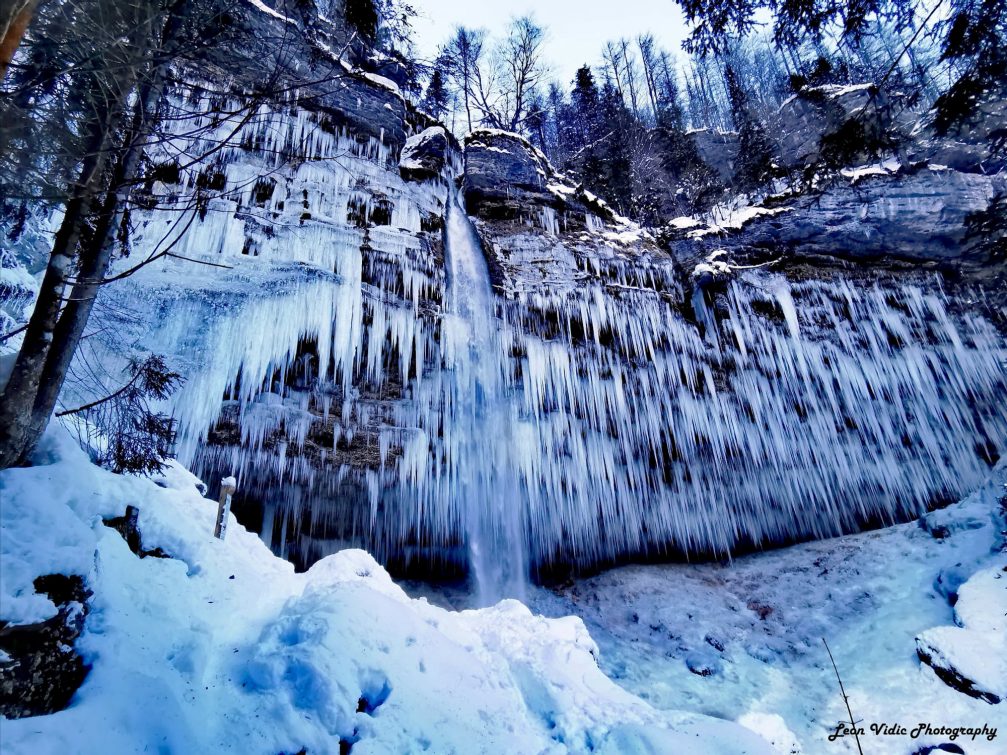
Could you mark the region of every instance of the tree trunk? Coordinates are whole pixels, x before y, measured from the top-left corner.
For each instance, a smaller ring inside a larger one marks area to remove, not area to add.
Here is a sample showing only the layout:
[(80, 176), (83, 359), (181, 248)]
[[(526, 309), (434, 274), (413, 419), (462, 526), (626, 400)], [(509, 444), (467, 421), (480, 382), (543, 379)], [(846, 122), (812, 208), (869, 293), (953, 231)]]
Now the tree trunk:
[(115, 246), (117, 222), (137, 174), (144, 151), (144, 126), (156, 111), (166, 66), (162, 65), (150, 75), (150, 80), (142, 86), (135, 105), (131, 126), (115, 166), (110, 188), (97, 216), (95, 232), (89, 245), (81, 250), (79, 270), (69, 298), (52, 335), (52, 345), (41, 376), (29, 426), (29, 435), (38, 439), (44, 431), (54, 409), (74, 355), (82, 337), (97, 295), (108, 270)]
[(8, 5), (0, 11), (0, 81), (4, 78), (9, 65), (21, 42), (33, 15), (38, 0), (7, 0)]
[(37, 300), (12, 372), (0, 398), (0, 469), (25, 462), (33, 449), (38, 437), (32, 435), (31, 420), (45, 364), (53, 344), (53, 334), (57, 324), (69, 276), (86, 219), (89, 215), (99, 188), (109, 152), (110, 135), (114, 129), (113, 113), (106, 113), (104, 118), (92, 122), (92, 136), (80, 177), (69, 199), (61, 225), (54, 238), (53, 247)]

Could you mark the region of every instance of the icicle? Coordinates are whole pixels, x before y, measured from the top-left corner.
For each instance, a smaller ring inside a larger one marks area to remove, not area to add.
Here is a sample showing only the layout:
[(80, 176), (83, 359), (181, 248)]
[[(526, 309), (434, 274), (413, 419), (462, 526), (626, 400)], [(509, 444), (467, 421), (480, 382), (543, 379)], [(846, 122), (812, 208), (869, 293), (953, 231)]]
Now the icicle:
[[(691, 308), (702, 327), (680, 314), (691, 295), (670, 262), (618, 254), (596, 238), (573, 249), (536, 231), (515, 234), (506, 261), (526, 275), (505, 298), (493, 295), (476, 241), (461, 209), (449, 208), (447, 271), (422, 222), (455, 202), (447, 181), (407, 184), (387, 166), (391, 146), (322, 128), (308, 111), (274, 112), (264, 106), (220, 155), (226, 190), (178, 243), (179, 255), (233, 266), (229, 272), (168, 258), (103, 291), (99, 335), (88, 342), (106, 365), (125, 364), (120, 336), (133, 348), (167, 355), (187, 381), (168, 407), (179, 420), (182, 459), (235, 472), (283, 519), (276, 547), (286, 552), (302, 537), (302, 508), (334, 544), (361, 544), (393, 559), (422, 544), (440, 558), (470, 544), (474, 571), (498, 585), (556, 558), (584, 565), (647, 552), (726, 553), (740, 542), (767, 543), (832, 535), (872, 522), (910, 518), (942, 495), (961, 493), (979, 481), (987, 466), (975, 447), (1003, 453), (1007, 428), (1004, 339), (983, 318), (954, 312), (936, 282), (919, 279), (915, 286), (833, 280), (793, 282), (781, 275), (755, 270), (730, 283), (715, 308), (697, 295)], [(178, 212), (137, 212), (136, 256), (151, 252), (170, 230)], [(297, 167), (281, 167), (271, 196), (256, 195), (246, 182), (275, 168), (283, 151), (304, 155)], [(218, 422), (237, 423), (241, 442), (225, 445), (208, 437)], [(289, 384), (305, 351), (316, 357), (308, 386)], [(350, 212), (374, 217), (379, 205), (390, 215), (365, 235)], [(554, 236), (561, 230), (554, 212), (528, 220)], [(195, 187), (199, 175), (190, 169), (180, 177), (180, 187)], [(236, 124), (225, 117), (213, 138), (225, 138)], [(604, 228), (594, 215), (585, 216), (590, 232)]]

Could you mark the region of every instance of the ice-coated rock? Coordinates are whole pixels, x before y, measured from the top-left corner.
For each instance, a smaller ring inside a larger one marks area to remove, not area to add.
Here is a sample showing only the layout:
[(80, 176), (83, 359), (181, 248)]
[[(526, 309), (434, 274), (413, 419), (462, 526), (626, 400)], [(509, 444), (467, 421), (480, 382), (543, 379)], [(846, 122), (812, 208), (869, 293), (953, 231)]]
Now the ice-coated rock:
[[(524, 138), (482, 129), (466, 138), (463, 190), (496, 291), (479, 305), (490, 324), (478, 360), (495, 382), (494, 424), (507, 432), (461, 432), (473, 418), (462, 377), (473, 350), (446, 294), (450, 253), (443, 230), (459, 157), (450, 144), (439, 181), (404, 181), (400, 150), (417, 133), (405, 157), (407, 169), (421, 144), (440, 140), (426, 117), (407, 106), (394, 82), (340, 56), (330, 39), (307, 36), (302, 59), (338, 75), (339, 86), (257, 112), (211, 169), (178, 169), (159, 191), (167, 210), (134, 212), (133, 258), (148, 256), (178, 217), (169, 198), (205, 184), (223, 188), (174, 246), (178, 257), (160, 260), (104, 292), (85, 358), (99, 358), (111, 382), (129, 349), (162, 353), (187, 380), (171, 405), (180, 427), (179, 454), (208, 479), (238, 478), (235, 508), (276, 550), (303, 566), (348, 545), (365, 546), (400, 573), (417, 564), (431, 573), (466, 567), (472, 509), (465, 496), (465, 476), (476, 474), (484, 487), (504, 489), (533, 569), (570, 568), (675, 552), (712, 556), (743, 547), (838, 534), (866, 524), (917, 517), (936, 497), (976, 483), (989, 461), (973, 452), (976, 438), (985, 433), (994, 447), (1007, 433), (1002, 404), (1004, 343), (985, 320), (957, 307), (933, 278), (916, 274), (879, 283), (873, 269), (789, 279), (774, 270), (748, 270), (726, 283), (698, 326), (683, 265), (599, 200), (563, 176)], [(934, 246), (940, 217), (958, 219), (991, 194), (990, 177), (923, 171), (846, 180), (825, 197), (797, 199), (790, 210), (743, 211), (736, 234), (716, 241), (734, 253), (750, 228), (764, 234), (766, 245), (832, 254)], [(174, 144), (151, 149), (155, 165), (198, 150), (180, 118)], [(248, 4), (258, 23), (291, 25)], [(182, 104), (189, 111), (210, 108), (209, 95)], [(485, 440), (478, 465), (466, 436)], [(235, 119), (222, 120), (217, 142), (235, 129)], [(240, 113), (240, 103), (223, 102), (216, 110)]]

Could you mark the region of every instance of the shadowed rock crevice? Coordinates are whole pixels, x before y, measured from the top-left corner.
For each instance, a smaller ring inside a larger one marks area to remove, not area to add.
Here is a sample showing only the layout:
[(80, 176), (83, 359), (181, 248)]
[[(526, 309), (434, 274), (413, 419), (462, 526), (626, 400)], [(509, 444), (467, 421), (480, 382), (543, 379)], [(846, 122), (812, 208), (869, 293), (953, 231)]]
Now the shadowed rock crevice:
[(55, 574), (38, 577), (34, 583), (37, 592), (48, 596), (57, 607), (56, 615), (42, 622), (24, 625), (11, 625), (0, 621), (0, 714), (8, 718), (21, 718), (52, 713), (65, 709), (91, 669), (73, 647), (83, 629), (88, 611), (88, 600), (92, 594), (81, 576)]

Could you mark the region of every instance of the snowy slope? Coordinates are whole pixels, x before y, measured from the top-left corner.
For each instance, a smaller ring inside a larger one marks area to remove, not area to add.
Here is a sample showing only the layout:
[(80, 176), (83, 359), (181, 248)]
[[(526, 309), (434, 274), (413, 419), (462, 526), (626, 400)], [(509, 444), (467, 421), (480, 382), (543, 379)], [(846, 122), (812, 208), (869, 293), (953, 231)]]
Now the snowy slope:
[[(307, 574), (295, 574), (291, 565), (273, 556), (259, 538), (231, 520), (224, 543), (212, 538), (215, 503), (200, 497), (196, 479), (174, 463), (158, 481), (113, 475), (92, 466), (63, 431), (52, 431), (45, 440), (39, 466), (2, 473), (2, 619), (18, 622), (36, 621), (54, 612), (51, 603), (33, 594), (31, 579), (52, 572), (84, 573), (95, 596), (79, 648), (94, 667), (68, 710), (49, 716), (2, 722), (4, 753), (118, 753), (147, 752), (334, 753), (350, 747), (354, 753), (599, 752), (771, 753), (764, 741), (739, 725), (702, 716), (661, 712), (609, 681), (596, 665), (597, 649), (579, 618), (543, 619), (514, 601), (479, 611), (452, 612), (409, 598), (368, 554), (348, 550), (319, 562)], [(175, 558), (136, 558), (119, 535), (99, 519), (120, 514), (128, 502), (139, 506), (144, 548), (161, 547)]]

